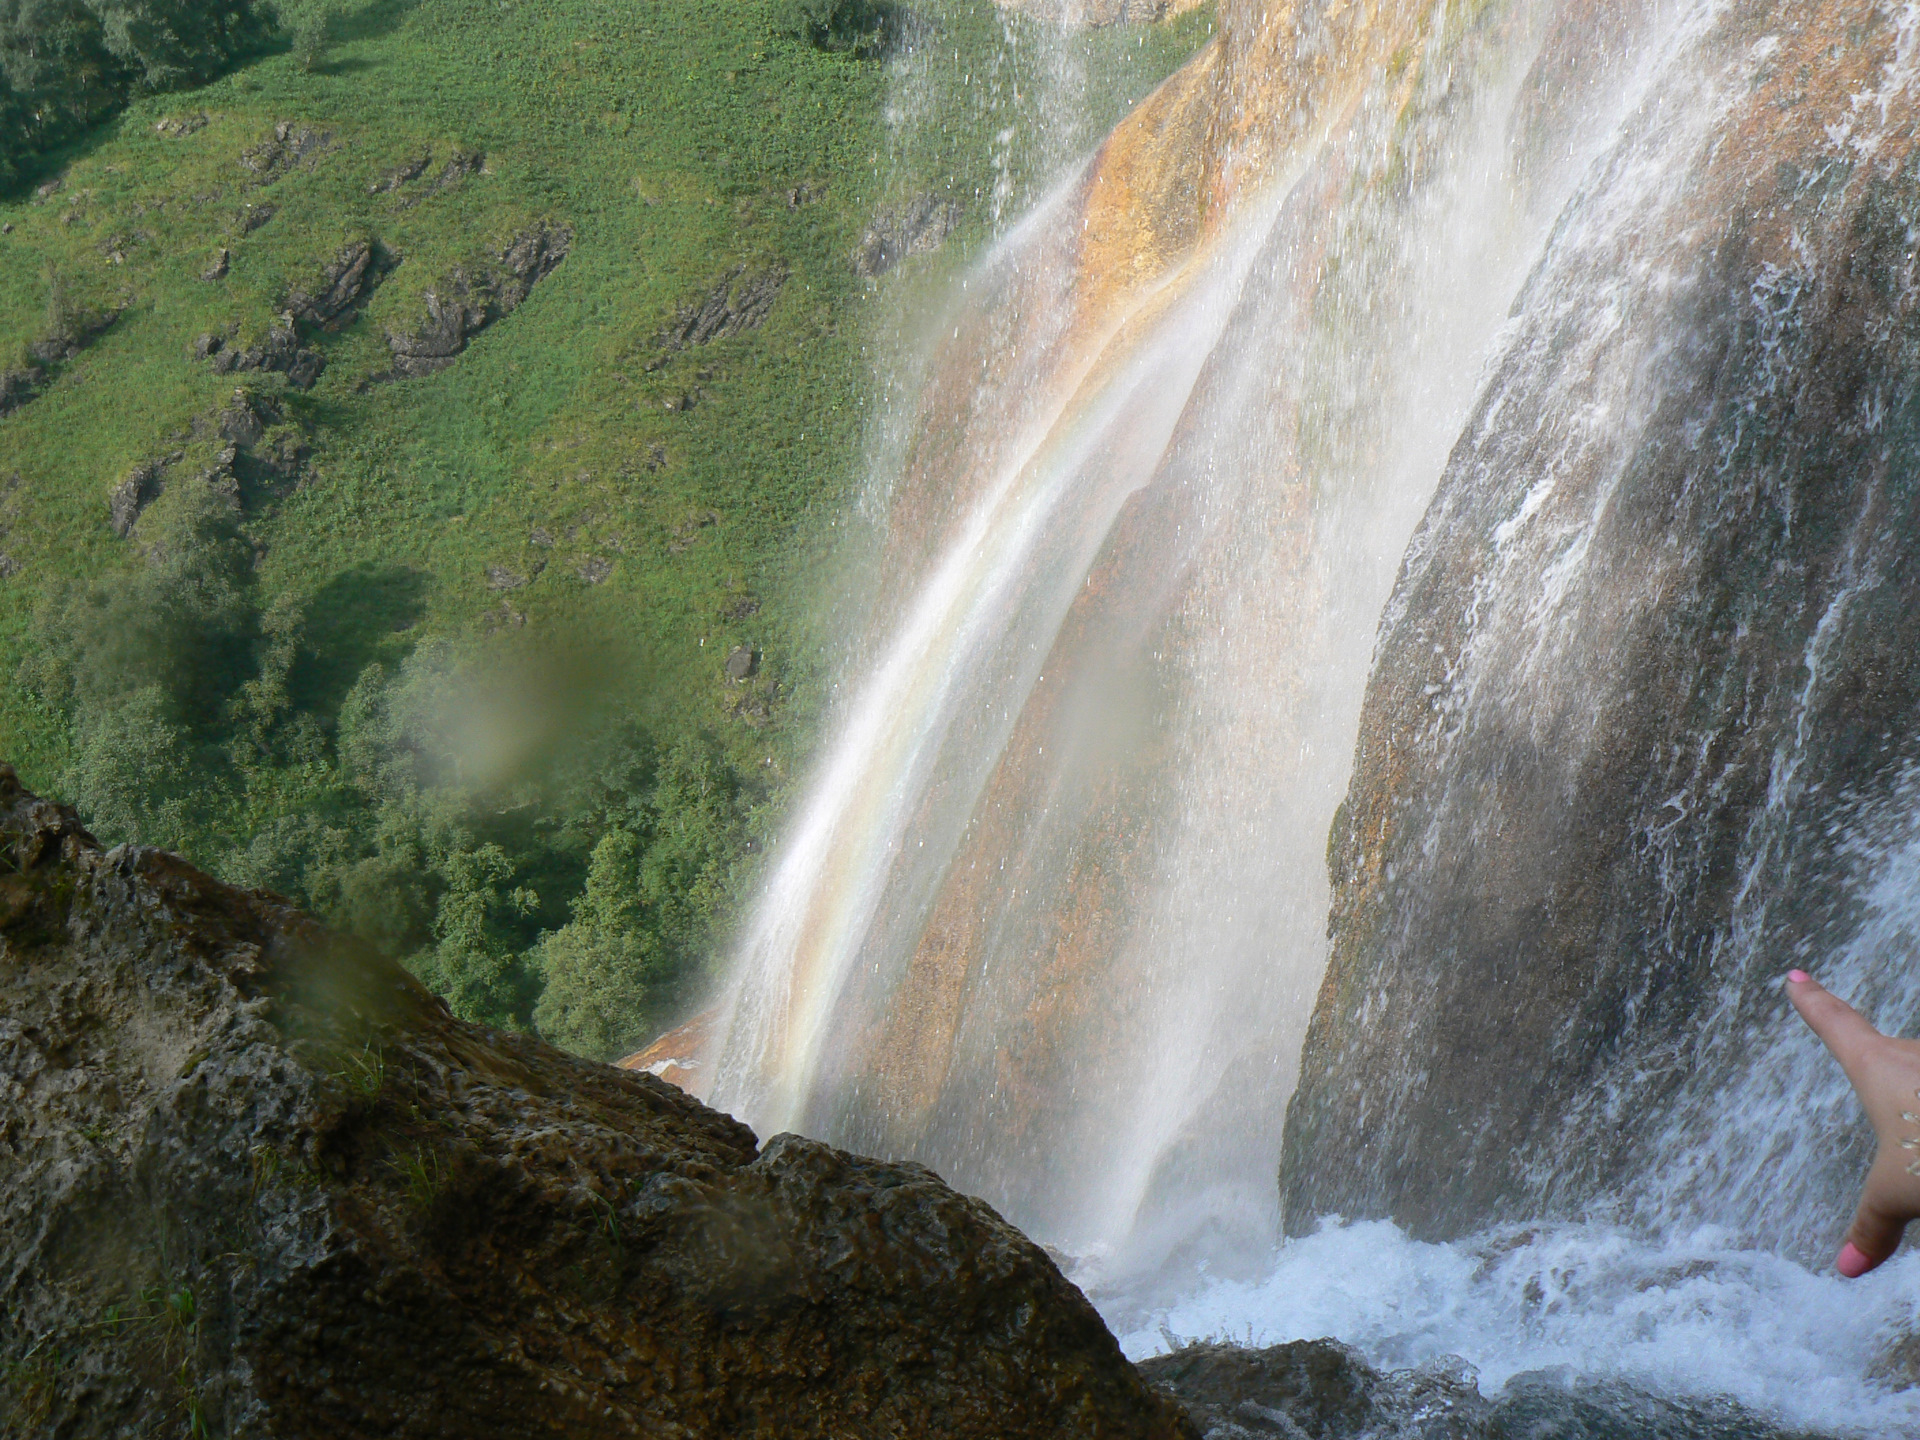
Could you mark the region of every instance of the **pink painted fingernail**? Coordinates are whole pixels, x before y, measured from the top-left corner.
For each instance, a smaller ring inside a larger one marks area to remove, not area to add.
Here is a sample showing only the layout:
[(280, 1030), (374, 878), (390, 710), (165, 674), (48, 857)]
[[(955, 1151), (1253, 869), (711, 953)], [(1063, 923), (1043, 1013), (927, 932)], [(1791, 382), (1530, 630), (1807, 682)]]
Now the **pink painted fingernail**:
[(1802, 983), (1809, 981), (1811, 977), (1803, 970), (1795, 969), (1789, 971), (1786, 978), (1791, 982)]
[(1856, 1278), (1871, 1269), (1874, 1262), (1862, 1251), (1851, 1242), (1846, 1242), (1840, 1251), (1836, 1261), (1836, 1267), (1842, 1275), (1848, 1278)]

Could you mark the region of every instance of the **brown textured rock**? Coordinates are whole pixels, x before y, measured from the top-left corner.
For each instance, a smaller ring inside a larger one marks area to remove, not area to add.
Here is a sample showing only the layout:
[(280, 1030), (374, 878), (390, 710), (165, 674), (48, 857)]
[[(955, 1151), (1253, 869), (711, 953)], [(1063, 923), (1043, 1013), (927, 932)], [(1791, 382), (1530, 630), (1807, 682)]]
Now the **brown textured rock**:
[(916, 1165), (882, 1164), (787, 1135), (758, 1148), (749, 1130), (652, 1077), (571, 1058), (537, 1041), (462, 1024), (395, 966), (347, 948), (278, 899), (221, 886), (172, 855), (131, 846), (102, 853), (71, 812), (33, 797), (0, 766), (0, 1404), (0, 1432), (82, 1437), (190, 1431), (235, 1437), (826, 1436), (1181, 1436), (1194, 1432), (1125, 1362), (1095, 1313), (1041, 1252), (989, 1211)]
[[(1912, 240), (1920, 209), (1916, 95), (1893, 86), (1869, 116), (1851, 99), (1893, 68), (1907, 34), (1879, 13), (1747, 0), (1720, 10), (1694, 69), (1717, 63), (1741, 80), (1721, 109), (1647, 108), (1564, 222), (1515, 312), (1511, 333), (1410, 547), (1380, 630), (1348, 797), (1330, 838), (1332, 952), (1286, 1124), (1282, 1187), (1289, 1227), (1304, 1231), (1322, 1213), (1392, 1217), (1422, 1236), (1455, 1236), (1499, 1217), (1574, 1214), (1636, 1194), (1638, 1176), (1658, 1172), (1661, 1203), (1778, 1243), (1782, 1215), (1802, 1216), (1808, 1258), (1835, 1248), (1872, 1146), (1837, 1070), (1748, 1068), (1775, 1036), (1796, 1030), (1777, 988), (1786, 965), (1832, 963), (1863, 925), (1879, 813), (1908, 814), (1920, 688), (1919, 418)], [(1832, 1142), (1783, 1154), (1779, 1115), (1803, 1115)], [(1909, 952), (1889, 946), (1874, 985), (1891, 985)]]

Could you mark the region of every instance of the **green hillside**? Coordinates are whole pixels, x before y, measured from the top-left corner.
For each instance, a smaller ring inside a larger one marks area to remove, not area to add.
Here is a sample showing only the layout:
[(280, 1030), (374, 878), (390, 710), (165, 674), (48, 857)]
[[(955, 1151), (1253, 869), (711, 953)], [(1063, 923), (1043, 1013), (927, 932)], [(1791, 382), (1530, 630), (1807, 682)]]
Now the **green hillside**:
[[(784, 3), (377, 0), (284, 15), (277, 49), (197, 90), (146, 96), (57, 156), (0, 213), (0, 666), (0, 750), (32, 787), (75, 801), (103, 838), (167, 845), (226, 877), (283, 891), (405, 958), (465, 1014), (540, 1029), (595, 1055), (631, 1047), (697, 997), (818, 723), (836, 626), (823, 610), (860, 471), (874, 364), (897, 317), (1013, 217), (1068, 145), (1083, 147), (1206, 37), (1207, 16), (1065, 38), (979, 3), (901, 9)], [(1075, 132), (1041, 129), (1085, 75)]]

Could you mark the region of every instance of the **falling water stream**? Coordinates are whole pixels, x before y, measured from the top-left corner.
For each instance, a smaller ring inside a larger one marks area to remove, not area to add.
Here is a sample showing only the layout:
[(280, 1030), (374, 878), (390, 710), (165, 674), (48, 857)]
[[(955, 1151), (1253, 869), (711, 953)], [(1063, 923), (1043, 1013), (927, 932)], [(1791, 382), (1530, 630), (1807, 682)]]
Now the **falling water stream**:
[[(1459, 1354), (1491, 1389), (1527, 1369), (1628, 1378), (1671, 1394), (1726, 1394), (1785, 1420), (1864, 1434), (1920, 1428), (1920, 1403), (1860, 1384), (1871, 1357), (1916, 1316), (1920, 1262), (1905, 1258), (1851, 1291), (1756, 1242), (1756, 1197), (1777, 1183), (1802, 1204), (1833, 1203), (1824, 1159), (1797, 1164), (1774, 1144), (1789, 1106), (1841, 1117), (1847, 1092), (1799, 1035), (1756, 1040), (1742, 1051), (1750, 1104), (1730, 1130), (1698, 1125), (1614, 1215), (1419, 1244), (1384, 1222), (1326, 1221), (1318, 1233), (1281, 1242), (1275, 1179), (1283, 1117), (1327, 953), (1326, 835), (1345, 793), (1376, 632), (1410, 537), (1493, 370), (1523, 361), (1521, 313), (1605, 292), (1568, 257), (1676, 231), (1693, 170), (1766, 51), (1712, 0), (1613, 7), (1515, 0), (1482, 5), (1329, 7), (1243, 18), (1194, 63), (1214, 121), (1180, 143), (1182, 77), (1170, 82), (1157, 131), (1117, 135), (1003, 232), (930, 317), (873, 484), (889, 513), (873, 629), (743, 938), (715, 1034), (708, 1099), (755, 1125), (926, 1162), (1065, 1255), (1136, 1357), (1179, 1335), (1271, 1341), (1332, 1333), (1389, 1367)], [(1873, 956), (1920, 946), (1920, 845), (1894, 803), (1858, 845), (1865, 923), (1830, 973), (1911, 1020), (1920, 993), (1889, 986)], [(1646, 423), (1634, 392), (1596, 386), (1564, 400), (1584, 444)], [(1129, 242), (1108, 203), (1119, 172), (1150, 222)], [(1557, 296), (1554, 272), (1587, 288)]]

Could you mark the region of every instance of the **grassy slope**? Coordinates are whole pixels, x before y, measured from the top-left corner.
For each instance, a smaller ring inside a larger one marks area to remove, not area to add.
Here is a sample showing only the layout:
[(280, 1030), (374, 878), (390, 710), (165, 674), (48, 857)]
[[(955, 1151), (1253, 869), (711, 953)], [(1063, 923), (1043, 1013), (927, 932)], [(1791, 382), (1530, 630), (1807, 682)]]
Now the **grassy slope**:
[[(836, 515), (858, 482), (876, 292), (926, 285), (988, 237), (995, 182), (1014, 207), (1052, 162), (1032, 115), (1064, 53), (1090, 76), (1079, 139), (1094, 136), (1205, 37), (1206, 16), (1052, 45), (1031, 21), (1004, 21), (985, 3), (927, 11), (908, 121), (887, 126), (902, 67), (822, 53), (786, 34), (779, 3), (377, 0), (336, 14), (324, 63), (304, 73), (291, 55), (271, 56), (197, 92), (143, 102), (77, 149), (57, 193), (0, 207), (0, 363), (46, 333), (49, 283), (81, 307), (126, 306), (120, 322), (0, 428), (0, 542), (22, 568), (0, 582), (0, 675), (18, 666), (32, 608), (52, 581), (138, 563), (107, 525), (110, 487), (224, 402), (236, 384), (187, 354), (194, 336), (230, 325), (261, 334), (287, 291), (356, 237), (373, 237), (402, 259), (355, 325), (318, 342), (330, 362), (317, 388), (282, 402), (311, 435), (311, 469), (298, 493), (249, 515), (264, 592), (306, 601), (309, 647), (293, 680), (297, 700), (327, 718), (366, 662), (393, 661), (425, 636), (479, 634), (509, 611), (532, 627), (588, 619), (638, 646), (648, 659), (643, 687), (624, 699), (666, 728), (716, 733), (739, 768), (786, 776), (804, 760), (828, 659), (807, 616)], [(571, 227), (573, 252), (518, 311), (484, 333), (448, 371), (424, 379), (366, 385), (388, 367), (386, 327), (413, 329), (427, 287), (540, 219)], [(965, 201), (968, 220), (940, 258), (908, 262), (873, 290), (848, 261), (877, 204), (930, 188)], [(780, 263), (791, 277), (763, 328), (674, 356), (650, 372), (664, 326), (735, 267)], [(0, 750), (34, 787), (57, 791), (68, 750), (63, 722), (20, 686), (0, 686)], [(209, 864), (268, 818), (312, 803), (317, 777), (291, 771), (249, 789), (199, 859)], [(331, 134), (331, 148), (264, 187), (238, 161), (283, 119)], [(741, 688), (720, 667), (739, 642), (764, 648), (762, 674)], [(435, 179), (456, 149), (484, 152), (486, 169), (442, 190)], [(423, 150), (433, 157), (423, 177), (389, 194), (369, 188)], [(504, 595), (486, 587), (489, 565), (527, 573), (544, 561), (532, 583)], [(156, 133), (157, 119), (205, 113), (206, 126), (181, 138)], [(743, 693), (766, 702), (771, 725), (741, 723)], [(613, 562), (604, 583), (587, 586), (578, 567), (592, 557)], [(274, 205), (271, 222), (243, 234), (246, 204)], [(201, 279), (220, 246), (232, 251), (225, 279)], [(536, 526), (554, 537), (551, 550), (529, 546)]]

